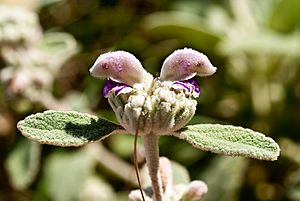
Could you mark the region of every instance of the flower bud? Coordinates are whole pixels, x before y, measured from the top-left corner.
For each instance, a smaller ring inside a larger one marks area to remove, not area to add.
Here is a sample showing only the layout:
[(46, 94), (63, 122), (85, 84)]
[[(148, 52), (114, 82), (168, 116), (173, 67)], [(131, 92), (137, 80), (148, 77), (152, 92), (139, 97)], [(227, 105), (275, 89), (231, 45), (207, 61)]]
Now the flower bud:
[[(130, 192), (128, 196), (130, 201), (143, 201), (143, 200), (140, 190), (134, 190)], [(146, 196), (144, 192), (145, 197), (145, 201), (153, 201), (150, 197)]]
[(109, 78), (117, 82), (124, 83), (132, 87), (134, 84), (147, 82), (151, 82), (153, 78), (151, 74), (147, 73), (147, 72), (142, 66), (139, 60), (133, 55), (127, 52), (123, 51), (114, 51), (116, 52), (111, 52), (100, 55), (97, 59), (95, 63), (90, 70), (91, 75), (95, 77), (100, 77)]
[(159, 160), (159, 170), (161, 178), (163, 191), (166, 196), (170, 196), (172, 194), (173, 182), (173, 174), (172, 167), (171, 163), (169, 159), (165, 157), (160, 157)]
[(198, 201), (202, 200), (202, 199), (206, 193), (207, 193), (208, 189), (207, 185), (202, 181), (193, 181), (189, 184), (188, 185), (186, 191), (183, 195), (181, 199), (183, 201)]
[(209, 76), (215, 73), (217, 68), (212, 65), (207, 56), (199, 52), (192, 49), (185, 48), (183, 49), (177, 50), (167, 57), (163, 64), (160, 75), (161, 80), (168, 81), (181, 81), (190, 79), (197, 75), (200, 76)]

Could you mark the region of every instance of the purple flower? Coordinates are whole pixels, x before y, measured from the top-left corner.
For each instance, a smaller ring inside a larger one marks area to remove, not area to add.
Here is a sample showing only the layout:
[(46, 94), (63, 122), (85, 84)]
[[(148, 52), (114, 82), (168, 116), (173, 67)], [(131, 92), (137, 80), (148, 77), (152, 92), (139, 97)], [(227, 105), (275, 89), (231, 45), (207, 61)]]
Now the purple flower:
[(128, 52), (121, 51), (111, 52), (100, 55), (93, 66), (90, 70), (91, 74), (96, 77), (104, 77), (108, 78), (104, 85), (103, 92), (103, 96), (108, 98), (109, 103), (114, 111), (119, 122), (128, 132), (133, 133), (138, 129), (140, 135), (152, 133), (169, 133), (177, 130), (183, 127), (195, 114), (197, 101), (193, 99), (200, 95), (200, 88), (195, 76), (207, 76), (214, 73), (216, 69), (210, 62), (206, 56), (201, 53), (191, 49), (184, 48), (176, 51), (166, 58), (163, 64), (160, 77), (153, 79), (153, 76), (144, 69), (138, 59)]

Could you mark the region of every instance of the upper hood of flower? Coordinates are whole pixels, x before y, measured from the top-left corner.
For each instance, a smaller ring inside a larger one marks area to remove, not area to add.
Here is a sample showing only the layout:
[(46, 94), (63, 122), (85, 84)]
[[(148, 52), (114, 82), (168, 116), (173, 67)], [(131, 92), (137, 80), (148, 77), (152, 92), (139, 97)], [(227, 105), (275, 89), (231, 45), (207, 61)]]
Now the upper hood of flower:
[(145, 82), (145, 80), (152, 80), (152, 75), (148, 73), (143, 67), (139, 60), (133, 55), (127, 52), (123, 51), (114, 51), (116, 52), (111, 52), (100, 55), (90, 70), (91, 75), (95, 77), (100, 77), (109, 78), (117, 82), (124, 83), (132, 87), (134, 84), (141, 83)]
[[(123, 51), (116, 51), (103, 54), (98, 57), (95, 63), (90, 70), (91, 75), (97, 77), (105, 77), (110, 79), (118, 83), (122, 83), (129, 87), (141, 88), (149, 89), (153, 80), (153, 76), (146, 71), (143, 67), (139, 60), (133, 55), (127, 52)], [(177, 50), (167, 57), (163, 64), (160, 75), (159, 80), (169, 82), (176, 85), (176, 82), (180, 82), (189, 80), (195, 76), (207, 76), (211, 75), (216, 72), (217, 68), (213, 66), (207, 57), (203, 54), (195, 50), (187, 48)], [(180, 84), (184, 87), (187, 86)], [(105, 97), (107, 94), (105, 92)]]
[(170, 81), (181, 81), (190, 79), (196, 75), (201, 76), (209, 76), (215, 73), (217, 68), (212, 65), (207, 56), (195, 50), (187, 48), (177, 50), (167, 57), (163, 64), (160, 75), (161, 80)]

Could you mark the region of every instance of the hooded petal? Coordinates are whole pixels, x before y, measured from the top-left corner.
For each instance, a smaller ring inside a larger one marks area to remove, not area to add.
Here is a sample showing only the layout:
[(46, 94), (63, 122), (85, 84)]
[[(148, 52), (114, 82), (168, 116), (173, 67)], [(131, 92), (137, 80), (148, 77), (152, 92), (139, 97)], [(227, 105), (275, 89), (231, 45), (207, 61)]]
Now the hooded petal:
[(213, 66), (207, 57), (207, 56), (195, 50), (187, 48), (177, 50), (167, 57), (163, 64), (160, 75), (161, 80), (170, 81), (178, 81), (187, 80), (197, 75), (200, 76), (209, 76), (215, 73), (217, 68)]
[(140, 62), (135, 56), (130, 53), (123, 51), (114, 51), (116, 52), (111, 52), (100, 55), (97, 59), (95, 63), (90, 70), (91, 75), (95, 77), (104, 77), (109, 78), (118, 82), (124, 83), (130, 86), (132, 86), (137, 83), (142, 83), (146, 81), (144, 80), (149, 80), (149, 77), (152, 77), (142, 66)]

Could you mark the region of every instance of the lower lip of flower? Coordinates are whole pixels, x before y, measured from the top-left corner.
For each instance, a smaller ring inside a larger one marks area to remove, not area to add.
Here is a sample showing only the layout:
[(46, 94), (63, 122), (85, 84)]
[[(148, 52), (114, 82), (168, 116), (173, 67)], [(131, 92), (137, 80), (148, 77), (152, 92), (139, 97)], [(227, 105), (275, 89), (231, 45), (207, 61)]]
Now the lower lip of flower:
[(107, 79), (104, 85), (103, 92), (102, 90), (102, 95), (106, 98), (108, 97), (109, 93), (113, 90), (116, 95), (117, 95), (123, 91), (123, 90), (128, 89), (126, 90), (131, 90), (132, 88), (126, 84), (122, 83), (116, 82), (110, 79)]
[(184, 88), (190, 93), (192, 94), (194, 98), (199, 97), (200, 93), (200, 87), (197, 80), (193, 78), (192, 79), (181, 81), (177, 81), (172, 84), (174, 85), (178, 85)]
[[(128, 92), (132, 90), (132, 87), (124, 83), (117, 82), (112, 80), (113, 79), (107, 79), (104, 85), (103, 92), (102, 90), (102, 95), (106, 98), (107, 98), (109, 93), (112, 92), (114, 92), (116, 96), (117, 95), (121, 93)], [(177, 87), (181, 88), (185, 90), (190, 94), (192, 94), (194, 98), (199, 97), (200, 93), (200, 87), (197, 80), (193, 78), (192, 79), (181, 81), (177, 81), (172, 83), (172, 86), (177, 88)]]

